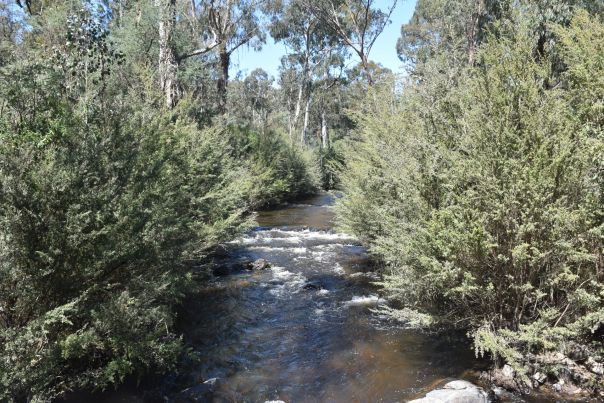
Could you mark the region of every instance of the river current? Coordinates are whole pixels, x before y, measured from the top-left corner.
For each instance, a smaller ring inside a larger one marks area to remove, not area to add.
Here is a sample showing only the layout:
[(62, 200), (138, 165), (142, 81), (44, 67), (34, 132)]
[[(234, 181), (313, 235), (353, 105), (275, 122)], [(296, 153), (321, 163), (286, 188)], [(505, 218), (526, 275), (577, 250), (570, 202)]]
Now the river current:
[(444, 379), (471, 377), (470, 371), (479, 365), (469, 344), (462, 338), (436, 337), (403, 328), (381, 316), (375, 309), (384, 302), (377, 287), (371, 284), (380, 278), (374, 273), (366, 250), (353, 237), (333, 231), (335, 195), (323, 194), (284, 208), (258, 213), (258, 227), (228, 245), (228, 256), (223, 264), (235, 266), (263, 258), (272, 265), (266, 270), (244, 271), (217, 277), (189, 316), (189, 328), (195, 330), (187, 335), (187, 341), (199, 355), (198, 375), (200, 379), (221, 378), (222, 391), (218, 394), (221, 400), (259, 402), (278, 400), (289, 402), (398, 402), (414, 397)]
[[(448, 379), (465, 379), (476, 381), (475, 373), (485, 364), (475, 358), (470, 342), (464, 335), (433, 335), (409, 329), (382, 316), (377, 309), (384, 301), (375, 282), (380, 279), (364, 247), (354, 237), (334, 231), (334, 205), (337, 195), (325, 193), (306, 200), (257, 214), (257, 227), (226, 245), (222, 255), (216, 259), (214, 273), (200, 283), (202, 288), (189, 299), (179, 317), (179, 324), (193, 359), (176, 373), (140, 385), (132, 382), (115, 392), (106, 392), (99, 395), (75, 396), (67, 402), (112, 403), (170, 401), (250, 402), (281, 401), (289, 403), (324, 402), (403, 402), (420, 396)], [(219, 379), (209, 398), (204, 393), (203, 382), (215, 378)], [(271, 266), (265, 269), (246, 270), (250, 263), (262, 258)], [(178, 391), (187, 388), (192, 391), (185, 400)]]

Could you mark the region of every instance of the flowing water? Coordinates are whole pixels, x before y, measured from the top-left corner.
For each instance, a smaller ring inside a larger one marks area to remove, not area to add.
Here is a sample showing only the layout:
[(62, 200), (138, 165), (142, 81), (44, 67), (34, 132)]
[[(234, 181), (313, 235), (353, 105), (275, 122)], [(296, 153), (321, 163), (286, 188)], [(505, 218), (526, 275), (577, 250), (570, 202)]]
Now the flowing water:
[[(384, 302), (377, 287), (371, 284), (380, 278), (372, 271), (372, 265), (365, 249), (351, 236), (335, 232), (333, 226), (335, 195), (324, 194), (280, 209), (258, 213), (259, 226), (244, 236), (228, 244), (224, 255), (217, 263), (217, 276), (212, 276), (188, 303), (179, 320), (185, 339), (196, 357), (180, 377), (186, 379), (185, 385), (178, 381), (179, 387), (194, 387), (211, 378), (220, 378), (218, 389), (211, 402), (259, 402), (282, 400), (289, 403), (308, 402), (399, 402), (420, 396), (447, 378), (465, 378), (475, 382), (473, 371), (484, 365), (476, 359), (467, 338), (458, 336), (435, 336), (404, 328), (380, 316), (375, 309)], [(67, 401), (114, 403), (158, 401), (157, 397), (149, 399), (144, 386), (129, 385), (115, 392), (92, 396), (77, 396)], [(244, 271), (245, 263), (264, 258), (272, 266), (263, 270)], [(175, 395), (172, 391), (160, 395)]]
[(370, 284), (378, 278), (371, 271), (371, 265), (365, 250), (353, 237), (333, 231), (333, 194), (324, 194), (285, 208), (259, 213), (257, 220), (260, 226), (228, 245), (228, 257), (220, 264), (236, 266), (240, 263), (264, 259), (272, 266), (266, 270), (244, 271), (215, 278), (187, 314), (187, 341), (199, 355), (195, 376), (200, 380), (216, 377), (221, 379), (218, 401), (238, 401), (261, 402), (275, 400), (290, 402), (389, 402), (404, 401), (426, 391), (432, 385), (448, 377), (461, 378), (471, 376), (469, 371), (480, 365), (466, 339), (435, 337), (402, 328), (382, 317), (374, 310), (383, 302), (377, 288)]

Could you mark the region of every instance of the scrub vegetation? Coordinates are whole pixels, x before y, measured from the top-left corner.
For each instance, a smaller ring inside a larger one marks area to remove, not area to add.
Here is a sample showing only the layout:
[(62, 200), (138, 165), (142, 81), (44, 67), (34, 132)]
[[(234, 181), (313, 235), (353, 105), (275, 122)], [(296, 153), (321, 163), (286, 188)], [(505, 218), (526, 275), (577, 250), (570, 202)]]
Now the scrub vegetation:
[(532, 374), (537, 371), (555, 378), (577, 362), (588, 368), (570, 381), (595, 389), (603, 387), (601, 368), (596, 365), (604, 352), (604, 125), (602, 103), (604, 96), (604, 16), (601, 2), (453, 2), (433, 0), (419, 2), (412, 21), (403, 27), (398, 49), (402, 59), (411, 63), (410, 74), (403, 79), (376, 85), (353, 115), (357, 127), (349, 147), (342, 181), (347, 196), (339, 207), (340, 227), (363, 238), (385, 265), (384, 291), (392, 303), (384, 311), (396, 319), (420, 328), (463, 328), (473, 340), (477, 354), (490, 356), (500, 366), (506, 364), (513, 369), (521, 388), (533, 386)]
[[(0, 401), (48, 402), (74, 391), (97, 391), (118, 386), (127, 380), (175, 371), (186, 357), (186, 347), (176, 325), (178, 306), (202, 282), (216, 248), (253, 226), (253, 212), (326, 189), (341, 189), (345, 195), (337, 206), (339, 227), (363, 240), (383, 268), (384, 313), (412, 328), (466, 331), (479, 355), (493, 360), (495, 371), (507, 365), (518, 388), (527, 388), (570, 371), (571, 382), (594, 392), (603, 389), (604, 333), (604, 6), (601, 0), (418, 0), (411, 20), (403, 25), (396, 49), (406, 73), (398, 75), (372, 60), (372, 48), (394, 14), (396, 1), (352, 0), (0, 0)], [(243, 47), (259, 50), (270, 40), (288, 49), (275, 78), (262, 69), (239, 73), (230, 59)]]

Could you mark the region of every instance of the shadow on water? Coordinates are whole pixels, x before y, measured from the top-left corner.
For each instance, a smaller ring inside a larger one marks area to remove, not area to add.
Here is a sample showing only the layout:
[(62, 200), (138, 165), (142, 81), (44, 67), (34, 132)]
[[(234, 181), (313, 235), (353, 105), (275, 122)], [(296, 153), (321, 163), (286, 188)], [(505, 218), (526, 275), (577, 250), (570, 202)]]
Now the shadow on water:
[[(259, 226), (244, 236), (229, 243), (223, 265), (228, 266), (263, 258), (272, 265), (266, 270), (241, 271), (228, 275), (214, 277), (189, 300), (180, 318), (185, 339), (195, 357), (185, 375), (183, 387), (191, 387), (211, 378), (221, 378), (215, 401), (249, 401), (282, 400), (290, 402), (396, 402), (415, 397), (446, 378), (472, 378), (471, 372), (484, 366), (475, 358), (468, 340), (462, 335), (434, 336), (400, 328), (387, 321), (372, 309), (384, 302), (379, 296), (379, 291), (371, 282), (375, 277), (369, 270), (370, 264), (366, 251), (354, 238), (333, 231), (333, 194), (323, 194), (279, 209), (258, 213)], [(140, 390), (104, 396), (96, 402), (144, 401)]]

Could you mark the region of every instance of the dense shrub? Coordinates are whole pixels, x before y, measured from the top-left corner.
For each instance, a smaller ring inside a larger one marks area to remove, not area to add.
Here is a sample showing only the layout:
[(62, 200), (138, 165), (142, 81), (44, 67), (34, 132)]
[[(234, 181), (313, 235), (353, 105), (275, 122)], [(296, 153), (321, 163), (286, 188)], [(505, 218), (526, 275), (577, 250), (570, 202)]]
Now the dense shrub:
[(229, 131), (236, 159), (243, 162), (250, 172), (250, 188), (247, 196), (252, 207), (259, 208), (279, 204), (289, 200), (316, 192), (320, 185), (320, 177), (318, 165), (311, 151), (298, 144), (291, 144), (283, 133), (276, 131), (258, 131), (248, 127), (236, 126), (230, 126)]
[(200, 130), (181, 121), (171, 122), (170, 115), (153, 116), (150, 112), (139, 112), (126, 119), (114, 118), (110, 129), (75, 121), (58, 124), (52, 138), (43, 143), (4, 132), (0, 135), (0, 347), (1, 400), (22, 397), (43, 399), (72, 388), (104, 387), (121, 381), (126, 375), (151, 369), (166, 369), (173, 365), (180, 347), (180, 339), (172, 330), (172, 307), (186, 291), (188, 279), (187, 261), (199, 259), (208, 248), (234, 235), (244, 222), (245, 202), (244, 169), (235, 167), (222, 132), (214, 130)]
[(174, 110), (163, 109), (153, 70), (133, 62), (137, 55), (121, 55), (114, 49), (105, 26), (84, 9), (69, 18), (65, 34), (65, 10), (49, 8), (50, 15), (57, 15), (57, 23), (41, 25), (56, 43), (51, 52), (40, 51), (36, 46), (8, 48), (20, 58), (1, 61), (0, 79), (0, 401), (48, 401), (71, 390), (102, 389), (119, 384), (127, 377), (167, 371), (176, 365), (184, 346), (174, 328), (175, 307), (192, 286), (192, 265), (202, 265), (207, 254), (219, 243), (232, 238), (250, 225), (250, 208), (278, 202), (315, 189), (314, 168), (307, 156), (275, 134), (260, 135), (198, 120), (193, 112), (200, 109), (199, 101), (185, 95)]
[[(568, 28), (556, 28), (557, 44), (544, 55), (536, 51), (537, 42), (522, 16), (498, 27), (499, 36), (489, 38), (478, 51), (476, 67), (463, 68), (453, 82), (446, 72), (433, 71), (416, 81), (408, 79), (400, 96), (388, 88), (379, 88), (368, 95), (364, 109), (355, 116), (359, 126), (357, 142), (352, 144), (343, 180), (347, 196), (339, 207), (340, 226), (365, 238), (386, 263), (385, 290), (393, 304), (386, 310), (394, 317), (416, 326), (443, 325), (469, 329), (479, 353), (488, 352), (513, 365), (522, 376), (527, 352), (565, 351), (571, 340), (602, 349), (602, 341), (594, 337), (604, 324), (604, 238), (603, 191), (604, 131), (602, 116), (604, 49), (604, 25), (582, 11)], [(560, 59), (565, 67), (561, 76), (550, 67)]]

